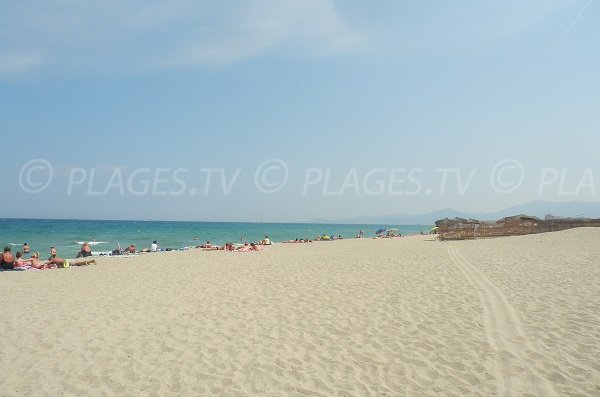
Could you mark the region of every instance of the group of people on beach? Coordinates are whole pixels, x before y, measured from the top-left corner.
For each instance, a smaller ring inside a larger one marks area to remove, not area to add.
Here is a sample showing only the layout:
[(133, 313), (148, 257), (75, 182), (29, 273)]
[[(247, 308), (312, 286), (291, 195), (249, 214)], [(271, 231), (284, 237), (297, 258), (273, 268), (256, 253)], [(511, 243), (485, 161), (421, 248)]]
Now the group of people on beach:
[[(206, 243), (194, 246), (185, 247), (177, 250), (201, 249), (204, 251), (229, 251), (233, 252), (258, 251), (262, 250), (261, 246), (273, 244), (267, 235), (257, 243), (253, 242), (246, 242), (242, 236), (241, 241), (243, 242), (237, 245), (231, 242), (228, 242), (223, 245), (213, 245), (210, 241), (206, 241)], [(171, 251), (176, 250), (171, 248), (162, 249), (158, 246), (158, 242), (154, 240), (150, 248), (138, 249), (134, 243), (124, 249), (118, 248), (112, 251), (112, 255), (119, 255), (140, 254), (152, 252)], [(198, 240), (198, 238), (194, 236), (194, 240)]]
[[(24, 242), (22, 249), (13, 255), (11, 246), (5, 246), (0, 259), (0, 271), (22, 270), (35, 269), (42, 270), (46, 269), (67, 268), (71, 266), (83, 266), (97, 263), (94, 259), (88, 260), (71, 261), (59, 257), (55, 247), (50, 247), (50, 255), (46, 261), (41, 260), (38, 252), (31, 252), (30, 246)], [(92, 255), (90, 245), (86, 241), (77, 256), (77, 258), (84, 258)]]
[[(84, 242), (76, 256), (76, 260), (69, 260), (59, 257), (55, 247), (50, 247), (50, 252), (47, 260), (41, 260), (39, 252), (31, 252), (31, 248), (28, 243), (24, 243), (21, 250), (13, 254), (12, 249), (9, 245), (5, 247), (0, 259), (0, 271), (11, 270), (19, 270), (36, 269), (41, 270), (46, 269), (67, 268), (71, 266), (83, 266), (97, 263), (94, 259), (85, 259), (93, 256), (91, 247), (88, 242)], [(245, 241), (242, 236), (240, 245), (228, 242), (221, 246), (213, 245), (209, 240), (205, 244), (189, 247), (185, 247), (185, 249), (201, 249), (205, 251), (249, 252), (262, 250), (262, 246), (267, 246), (273, 244), (268, 235), (265, 235), (265, 237), (257, 243)], [(118, 248), (112, 251), (112, 255), (132, 254), (163, 251), (155, 240), (150, 247), (138, 250), (135, 244), (130, 245), (124, 249)], [(294, 240), (284, 241), (284, 243), (306, 243), (314, 241), (328, 241), (342, 239), (341, 234), (336, 237), (324, 234), (313, 239), (303, 238), (297, 238)], [(361, 230), (356, 236), (361, 238), (363, 234)], [(172, 251), (168, 247), (165, 251)], [(197, 240), (196, 236), (193, 240)]]
[(207, 244), (203, 244), (202, 249), (204, 251), (220, 251), (241, 252), (260, 251), (263, 249), (259, 245), (253, 242), (249, 243), (245, 242), (242, 246), (236, 246), (234, 243), (230, 242), (225, 243), (223, 246), (214, 246), (207, 240)]
[(205, 251), (221, 251), (238, 252), (242, 252), (261, 251), (262, 247), (260, 246), (272, 245), (271, 241), (267, 235), (258, 243), (253, 242), (249, 243), (245, 241), (243, 237), (240, 239), (243, 243), (241, 245), (237, 245), (231, 242), (228, 242), (221, 246), (215, 245), (208, 241), (204, 244), (194, 247), (196, 248), (200, 248)]
[[(113, 250), (112, 254), (114, 255), (131, 254), (141, 253), (154, 252), (159, 252), (163, 250), (159, 247), (159, 246), (157, 241), (155, 239), (151, 245), (151, 248), (145, 248), (138, 251), (136, 245), (134, 244), (129, 245), (124, 251), (120, 247), (114, 250)], [(167, 249), (168, 252), (172, 249)]]

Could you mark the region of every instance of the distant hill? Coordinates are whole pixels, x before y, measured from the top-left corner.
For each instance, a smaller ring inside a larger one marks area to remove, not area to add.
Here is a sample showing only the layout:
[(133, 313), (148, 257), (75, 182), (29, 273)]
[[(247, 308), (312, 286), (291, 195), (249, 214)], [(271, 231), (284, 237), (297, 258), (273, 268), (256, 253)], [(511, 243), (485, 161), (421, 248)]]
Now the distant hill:
[(594, 218), (600, 218), (600, 202), (571, 201), (567, 202), (532, 201), (525, 203), (513, 206), (497, 212), (468, 212), (460, 211), (449, 208), (418, 215), (397, 214), (374, 216), (363, 216), (339, 219), (332, 219), (316, 218), (307, 222), (312, 223), (368, 224), (395, 225), (431, 225), (438, 219), (459, 217), (466, 218), (472, 218), (482, 220), (496, 220), (508, 216), (523, 214), (535, 216), (543, 218), (548, 214), (565, 217), (575, 217), (580, 216)]

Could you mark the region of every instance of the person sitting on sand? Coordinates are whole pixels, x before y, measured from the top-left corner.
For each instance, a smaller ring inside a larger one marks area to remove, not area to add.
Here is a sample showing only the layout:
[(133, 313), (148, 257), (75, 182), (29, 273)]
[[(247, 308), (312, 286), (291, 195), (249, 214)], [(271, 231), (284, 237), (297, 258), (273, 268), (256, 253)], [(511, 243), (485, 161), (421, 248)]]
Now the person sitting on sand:
[(70, 262), (65, 259), (57, 257), (57, 251), (55, 247), (51, 247), (50, 256), (44, 266), (53, 265), (59, 268), (65, 268), (71, 266), (82, 266), (92, 264), (96, 264), (96, 260), (87, 260), (75, 262)]
[(160, 250), (160, 249), (158, 245), (156, 240), (152, 243), (150, 251), (152, 252), (156, 252)]
[(15, 258), (15, 262), (14, 267), (17, 268), (21, 268), (25, 267), (25, 260), (22, 256), (22, 251), (21, 253), (20, 251), (16, 253)]
[(80, 251), (77, 255), (76, 258), (87, 257), (92, 256), (92, 253), (91, 248), (88, 242), (84, 242)]
[(271, 245), (271, 242), (268, 236), (269, 235), (265, 235), (264, 239), (262, 240), (261, 240), (260, 244), (263, 245)]
[(11, 251), (11, 247), (10, 246), (6, 246), (1, 256), (0, 261), (0, 269), (5, 270), (13, 270), (15, 266), (15, 258)]
[(225, 250), (230, 251), (234, 251), (235, 249), (234, 245), (232, 244), (234, 243), (228, 242), (224, 245)]

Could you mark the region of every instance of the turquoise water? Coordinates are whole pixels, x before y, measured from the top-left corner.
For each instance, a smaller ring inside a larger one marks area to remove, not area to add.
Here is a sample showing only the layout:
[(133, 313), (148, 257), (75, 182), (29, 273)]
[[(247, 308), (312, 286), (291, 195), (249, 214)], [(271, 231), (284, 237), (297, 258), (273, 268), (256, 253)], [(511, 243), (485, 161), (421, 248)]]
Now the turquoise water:
[[(30, 219), (0, 219), (0, 246), (12, 245), (14, 251), (20, 250), (24, 241), (30, 245), (32, 252), (41, 252), (44, 256), (52, 245), (58, 249), (59, 254), (68, 257), (74, 256), (79, 250), (82, 241), (97, 241), (92, 247), (94, 253), (110, 252), (119, 243), (123, 248), (133, 243), (139, 248), (150, 247), (153, 240), (157, 240), (160, 247), (177, 249), (182, 247), (198, 245), (209, 240), (217, 245), (227, 242), (240, 242), (242, 236), (248, 242), (258, 242), (267, 234), (274, 243), (299, 238), (312, 238), (325, 234), (353, 238), (359, 230), (363, 230), (365, 237), (371, 237), (381, 225), (317, 224), (287, 223), (237, 223), (191, 222), (135, 221), (63, 220)], [(431, 225), (389, 225), (382, 227), (398, 228), (403, 235), (430, 231)]]

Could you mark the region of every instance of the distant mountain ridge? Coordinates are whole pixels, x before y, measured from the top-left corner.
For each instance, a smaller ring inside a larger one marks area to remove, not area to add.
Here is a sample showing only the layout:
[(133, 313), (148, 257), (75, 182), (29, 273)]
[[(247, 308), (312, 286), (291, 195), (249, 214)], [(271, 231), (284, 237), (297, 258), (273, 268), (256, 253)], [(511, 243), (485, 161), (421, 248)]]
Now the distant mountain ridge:
[(365, 224), (400, 225), (432, 225), (437, 220), (445, 218), (452, 218), (456, 217), (467, 218), (472, 218), (482, 220), (496, 220), (508, 216), (523, 214), (539, 217), (543, 219), (547, 214), (564, 217), (580, 217), (600, 218), (600, 202), (573, 201), (567, 202), (535, 201), (525, 203), (513, 206), (497, 212), (470, 212), (460, 211), (449, 208), (438, 210), (420, 215), (397, 214), (374, 216), (361, 216), (349, 218), (333, 219), (316, 218), (307, 222), (310, 223)]

